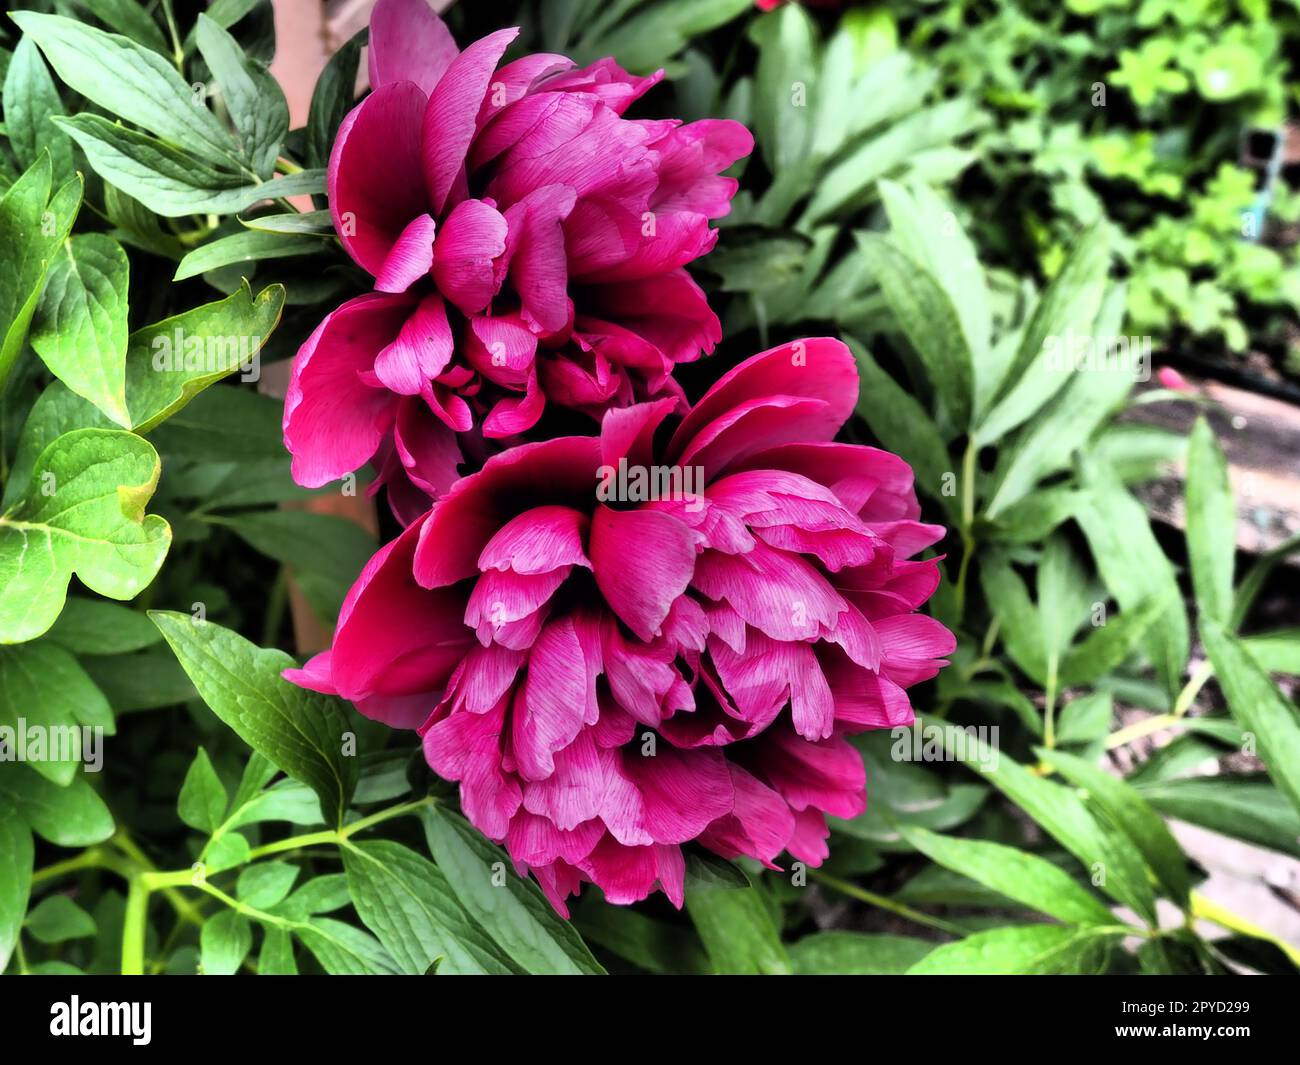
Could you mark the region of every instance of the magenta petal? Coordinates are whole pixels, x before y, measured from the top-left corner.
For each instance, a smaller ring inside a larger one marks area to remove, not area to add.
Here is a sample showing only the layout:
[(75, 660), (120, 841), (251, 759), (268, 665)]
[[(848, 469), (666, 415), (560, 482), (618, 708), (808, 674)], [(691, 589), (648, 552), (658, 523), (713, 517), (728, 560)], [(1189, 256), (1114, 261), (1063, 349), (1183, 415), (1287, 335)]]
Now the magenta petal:
[(519, 32), (517, 27), (498, 31), (471, 44), (452, 61), (428, 98), (423, 117), (423, 172), (435, 214), (441, 215), (453, 185), (463, 165), (475, 131), (477, 117), (498, 61)]
[(507, 220), (494, 208), (481, 200), (468, 199), (461, 202), (451, 211), (442, 227), (433, 250), (432, 272), (437, 285), (447, 298), (466, 314), (471, 315), (483, 310), (493, 298), (498, 288), (493, 261), (505, 251), (508, 226)]
[(412, 305), (408, 297), (371, 293), (349, 301), (326, 317), (296, 353), (286, 395), (283, 422), (285, 445), (293, 456), (292, 473), (298, 484), (316, 488), (361, 467), (372, 458), (395, 418), (396, 398), (388, 391), (366, 385), (360, 376), (372, 367), (377, 356), (397, 335)]
[(424, 92), (410, 81), (392, 82), (370, 94), (342, 122), (331, 153), (327, 182), (331, 215), (342, 243), (355, 260), (372, 275), (379, 275), (389, 252), (412, 219), (429, 211), (421, 161), (420, 131), (426, 100)]
[(749, 857), (769, 865), (785, 848), (795, 829), (795, 818), (787, 803), (781, 796), (738, 765), (729, 762), (729, 770), (735, 794), (734, 806), (731, 813), (710, 825), (700, 839), (703, 844), (726, 858)]
[(403, 395), (419, 395), (427, 386), (429, 381), (441, 374), (454, 353), (454, 340), (442, 299), (435, 294), (423, 298), (403, 324), (396, 338), (379, 353), (374, 364), (375, 374), (388, 389)]
[(558, 506), (546, 506), (528, 510), (506, 523), (484, 548), (478, 560), (480, 570), (494, 569), (525, 574), (537, 574), (575, 565), (591, 568), (584, 547), (589, 520), (585, 514), (573, 508)]
[(525, 686), (512, 711), (512, 744), (521, 776), (531, 780), (543, 780), (555, 771), (554, 754), (571, 743), (581, 730), (589, 697), (594, 699), (594, 690), (589, 692), (585, 654), (575, 626), (568, 618), (547, 624), (530, 653)]
[(433, 244), (436, 226), (433, 219), (427, 214), (420, 214), (407, 225), (389, 251), (376, 278), (375, 287), (380, 292), (404, 292), (419, 279), (428, 274), (433, 261)]
[(437, 419), (431, 416), (422, 403), (406, 398), (401, 403), (394, 429), (394, 445), (402, 465), (411, 481), (432, 499), (442, 496), (458, 478), (458, 465), (464, 460), (455, 434)]
[(521, 300), (523, 320), (541, 334), (556, 333), (567, 324), (572, 315), (568, 295), (568, 272), (563, 223), (573, 209), (576, 193), (565, 185), (551, 185), (533, 191), (506, 211), (505, 218), (509, 225), (508, 247), (510, 276)]
[(427, 96), (459, 51), (445, 24), (433, 10), (428, 0), (379, 0), (371, 14), (369, 28), (368, 67), (370, 87), (377, 89), (392, 82), (405, 81), (415, 82)]
[(657, 511), (644, 509), (620, 511), (600, 505), (593, 515), (590, 538), (590, 555), (597, 584), (606, 601), (622, 621), (642, 639), (649, 640), (657, 635), (674, 602), (686, 589), (695, 570), (697, 534), (678, 519)]

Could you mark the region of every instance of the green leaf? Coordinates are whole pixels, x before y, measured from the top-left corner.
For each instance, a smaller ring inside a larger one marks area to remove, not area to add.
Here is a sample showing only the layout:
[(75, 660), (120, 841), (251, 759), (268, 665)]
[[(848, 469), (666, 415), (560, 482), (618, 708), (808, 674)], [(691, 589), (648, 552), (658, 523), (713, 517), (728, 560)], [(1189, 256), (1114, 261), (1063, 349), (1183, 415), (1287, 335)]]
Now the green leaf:
[(50, 443), (63, 434), (79, 428), (114, 428), (113, 424), (92, 404), (71, 392), (61, 381), (53, 380), (44, 390), (30, 409), (20, 435), (0, 509), (7, 511), (16, 505), (28, 491), (36, 460)]
[(950, 297), (926, 268), (880, 235), (858, 233), (859, 250), (880, 287), (893, 318), (921, 360), (929, 383), (939, 398), (941, 407), (956, 430), (964, 430), (969, 422), (972, 400), (972, 354), (965, 341), (960, 320)]
[(96, 923), (90, 915), (65, 894), (55, 894), (45, 898), (28, 914), (25, 924), (26, 931), (34, 938), (45, 944), (56, 944), (75, 939), (88, 937), (96, 935)]
[(153, 611), (150, 615), (211, 710), (247, 743), (292, 777), (310, 785), (320, 798), (322, 809), (333, 824), (341, 824), (357, 779), (357, 761), (341, 753), (350, 728), (340, 700), (297, 687), (281, 677), (283, 671), (296, 665), (290, 657), (279, 650), (259, 648), (235, 633), (211, 622), (197, 622), (191, 616), (174, 612)]
[(436, 963), (440, 975), (513, 974), (521, 971), (465, 911), (441, 870), (419, 854), (392, 841), (345, 843), (341, 851), (350, 894), (361, 920), (373, 931), (404, 973), (420, 976)]
[(200, 460), (237, 463), (239, 468), (247, 468), (260, 460), (280, 460), (285, 458), (282, 430), (283, 402), (258, 393), (249, 388), (219, 386), (207, 389), (198, 395), (183, 409), (171, 415), (150, 433), (150, 439), (162, 454)]
[(9, 765), (0, 776), (0, 811), (11, 805), (39, 836), (56, 845), (70, 848), (85, 847), (102, 842), (113, 834), (115, 826), (107, 807), (82, 775), (75, 777), (69, 785), (62, 787), (51, 782), (24, 764)]
[(267, 861), (251, 865), (242, 870), (237, 880), (236, 895), (237, 899), (257, 909), (266, 910), (284, 900), (289, 893), (299, 873), (299, 867), (290, 863), (278, 861)]
[(908, 189), (892, 181), (882, 180), (879, 184), (881, 199), (890, 223), (890, 234), (895, 243), (914, 261), (921, 264), (944, 290), (960, 321), (966, 349), (970, 352), (975, 393), (990, 392), (997, 382), (985, 380), (989, 366), (988, 353), (991, 331), (991, 308), (985, 277), (972, 242), (958, 225), (950, 208), (938, 194), (924, 184), (917, 184)]
[(590, 889), (584, 892), (575, 909), (573, 920), (585, 940), (598, 945), (648, 972), (664, 975), (703, 974), (708, 971), (708, 959), (697, 939), (688, 929), (648, 917), (632, 908), (609, 904), (599, 897), (597, 892)]
[[(14, 808), (6, 799), (0, 798), (0, 973), (5, 970), (19, 935), (28, 903), (33, 865), (33, 846), (30, 829)], [(0, 775), (0, 790), (4, 778)]]
[(1300, 858), (1300, 815), (1263, 773), (1247, 776), (1225, 775), (1141, 782), (1137, 786), (1141, 795), (1162, 814), (1230, 836)]
[(1229, 484), (1226, 459), (1206, 418), (1199, 417), (1192, 430), (1188, 444), (1186, 494), (1186, 534), (1193, 586), (1200, 613), (1224, 624), (1228, 623), (1233, 604), (1233, 574), (1236, 546), (1236, 512)]
[(941, 729), (945, 746), (952, 755), (976, 770), (1024, 811), (1084, 865), (1103, 891), (1138, 914), (1149, 923), (1155, 923), (1155, 899), (1144, 867), (1133, 853), (1128, 838), (1117, 829), (1097, 821), (1075, 790), (1035, 775), (1000, 751), (989, 748), (973, 734), (950, 724), (931, 725)]
[(178, 266), (173, 280), (181, 281), (208, 271), (233, 264), (320, 253), (322, 246), (319, 242), (294, 233), (270, 232), (253, 229), (227, 236), (203, 245), (188, 253)]
[(1038, 684), (1045, 684), (1047, 676), (1047, 650), (1039, 614), (1023, 582), (1001, 551), (989, 551), (981, 561), (980, 578), (986, 599), (1001, 625), (1001, 638), (1008, 653), (1019, 668)]
[(6, 739), (10, 746), (29, 729), (36, 728), (33, 738), (41, 742), (39, 753), (28, 745), (25, 759), (34, 770), (60, 786), (71, 782), (83, 757), (89, 758), (92, 752), (83, 750), (82, 724), (113, 729), (112, 713), (107, 700), (71, 653), (56, 645), (44, 641), (0, 648), (0, 725), (13, 730)]
[[(774, 175), (806, 159), (810, 146), (813, 110), (806, 103), (806, 97), (815, 93), (819, 49), (816, 26), (806, 11), (796, 4), (789, 4), (752, 22), (750, 34), (758, 49), (753, 101), (754, 122), (757, 146)], [(802, 103), (794, 97), (801, 89), (805, 98)]]
[(50, 120), (81, 146), (94, 170), (107, 181), (157, 214), (172, 218), (198, 213), (235, 213), (262, 196), (254, 191), (264, 187), (149, 135), (134, 131), (89, 112)]
[(293, 952), (292, 938), (286, 930), (276, 925), (265, 925), (263, 943), (258, 959), (257, 970), (259, 975), (297, 975), (298, 971)]
[(1241, 643), (1260, 666), (1270, 673), (1280, 673), (1292, 675), (1300, 675), (1300, 630), (1293, 629), (1277, 632), (1260, 634), (1242, 638)]
[(400, 971), (391, 957), (374, 937), (350, 925), (329, 918), (313, 917), (305, 923), (294, 927), (295, 934), (328, 973), (335, 975), (373, 975), (396, 974)]
[(13, 13), (14, 21), (34, 39), (64, 82), (108, 112), (145, 129), (216, 164), (238, 164), (238, 154), (229, 135), (207, 108), (195, 104), (192, 88), (163, 56), (120, 35), (107, 33), (69, 18), (23, 11)]
[(232, 975), (237, 972), (252, 946), (251, 926), (246, 918), (232, 910), (222, 910), (204, 921), (200, 934), (201, 967), (204, 975)]
[(112, 29), (170, 58), (170, 49), (155, 21), (136, 0), (71, 0), (77, 7), (83, 9), (106, 24)]
[(795, 973), (801, 975), (901, 975), (919, 962), (935, 947), (933, 943), (905, 936), (884, 934), (866, 934), (844, 931), (829, 931), (810, 934), (791, 944), (789, 950)]
[(953, 464), (942, 439), (929, 414), (911, 394), (897, 384), (876, 362), (870, 353), (852, 337), (845, 337), (858, 364), (861, 387), (856, 410), (885, 448), (906, 455), (915, 472), (918, 490), (952, 508), (956, 507), (955, 497), (943, 494), (944, 475), (952, 471)]
[(465, 910), (504, 950), (508, 957), (530, 974), (600, 974), (604, 972), (570, 924), (560, 918), (535, 884), (515, 874), (506, 856), (460, 816), (438, 807), (427, 807), (422, 813), (427, 841), (433, 857)]
[(1171, 695), (1179, 690), (1189, 653), (1188, 624), (1173, 567), (1156, 539), (1144, 507), (1106, 471), (1085, 464), (1086, 494), (1075, 515), (1087, 538), (1095, 562), (1105, 584), (1124, 611), (1137, 610), (1152, 599), (1165, 605), (1160, 617), (1147, 629), (1143, 648), (1155, 664), (1158, 677)]
[(1114, 670), (1138, 647), (1143, 636), (1167, 609), (1167, 601), (1153, 598), (1143, 602), (1135, 608), (1123, 610), (1119, 616), (1094, 629), (1082, 642), (1072, 647), (1064, 657), (1059, 672), (1060, 684), (1065, 687), (1082, 686), (1094, 683)]
[(65, 114), (64, 109), (52, 79), (33, 41), (24, 35), (15, 49), (4, 79), (3, 92), (5, 131), (20, 167), (25, 168), (33, 164), (42, 150), (49, 150), (55, 182), (63, 182), (73, 177), (74, 169), (72, 147), (66, 137), (49, 121), (51, 116)]
[(256, 358), (261, 348), (278, 323), (285, 298), (283, 285), (269, 285), (254, 297), (247, 283), (231, 296), (182, 313), (137, 330), (129, 339), (127, 366), (127, 397), (136, 432), (146, 432), (186, 406), (197, 393)]
[(0, 274), (0, 383), (4, 383), (23, 346), (48, 266), (73, 225), (81, 203), (82, 187), (80, 177), (69, 180), (50, 198), (51, 163), (48, 153), (42, 153), (37, 161), (0, 197), (0, 260), (6, 267)]
[(204, 748), (200, 747), (186, 774), (178, 798), (178, 813), (182, 822), (199, 831), (210, 834), (222, 823), (227, 805), (226, 791)]
[(66, 241), (50, 266), (31, 330), (30, 343), (50, 371), (76, 393), (92, 402), (116, 424), (128, 428), (132, 425), (126, 402), (127, 304), (129, 265), (126, 254), (117, 242), (102, 233), (78, 234)]
[[(293, 211), (277, 214), (265, 214), (250, 218), (240, 218), (239, 221), (250, 230), (271, 234), (285, 234), (332, 235), (334, 231), (334, 224), (329, 210), (315, 210), (303, 212)], [(311, 251), (316, 252), (320, 250), (319, 246), (309, 244), (305, 246)]]
[(1117, 938), (1122, 933), (1099, 931), (1091, 927), (1083, 928), (1053, 925), (1031, 925), (998, 928), (974, 934), (956, 942), (937, 947), (909, 970), (908, 975), (1019, 975), (1090, 971), (1087, 963), (1097, 957), (1097, 950)]
[(976, 428), (975, 438), (980, 446), (993, 443), (1029, 418), (1074, 376), (1050, 357), (1069, 336), (1088, 335), (1100, 308), (1107, 283), (1111, 251), (1108, 233), (1100, 223), (1085, 230), (1075, 243), (1055, 279), (1036, 304), (1009, 365), (997, 388), (991, 408)]
[(48, 633), (49, 639), (77, 654), (118, 655), (142, 649), (158, 642), (162, 638), (144, 613), (114, 603), (96, 599), (73, 596), (68, 598), (58, 619)]
[(1300, 810), (1300, 710), (1286, 698), (1237, 638), (1229, 633), (1213, 617), (1202, 617), (1200, 627), (1201, 636), (1232, 716), (1255, 739), (1259, 755), (1280, 791)]
[(206, 520), (229, 527), (257, 550), (293, 568), (305, 595), (322, 620), (334, 622), (355, 577), (374, 553), (375, 543), (372, 537), (356, 523), (340, 517), (297, 510), (273, 510), (218, 517), (212, 515)]
[(1109, 729), (1113, 714), (1113, 697), (1109, 691), (1095, 691), (1072, 699), (1061, 711), (1056, 730), (1056, 740), (1058, 744), (1091, 743), (1105, 736)]
[(358, 32), (331, 56), (317, 81), (312, 94), (306, 128), (306, 159), (311, 167), (326, 167), (340, 124), (354, 105), (360, 54), (368, 39), (368, 29)]
[(905, 838), (934, 862), (970, 878), (1016, 901), (1054, 917), (1067, 924), (1115, 924), (1115, 917), (1097, 898), (1080, 886), (1066, 873), (1049, 862), (1025, 851), (991, 842), (938, 835), (917, 827), (903, 827), (899, 828)]
[(52, 625), (62, 607), (71, 575), (75, 572), (83, 583), (101, 595), (122, 600), (133, 598), (153, 580), (171, 543), (171, 528), (163, 518), (143, 512), (156, 486), (160, 467), (157, 454), (146, 441), (123, 431), (84, 429), (60, 436), (37, 458), (28, 495), (0, 519), (0, 643), (22, 642), (40, 635)]
[(699, 875), (698, 859), (693, 854), (689, 859), (685, 894), (686, 908), (706, 948), (714, 974), (763, 975), (790, 974), (793, 968), (770, 909), (757, 889), (747, 884), (741, 887), (720, 883), (715, 878)]
[(310, 916), (335, 911), (351, 903), (345, 873), (336, 873), (316, 877), (306, 882), (285, 900), (274, 908), (275, 912), (292, 920), (304, 920)]
[(231, 35), (207, 15), (199, 13), (195, 35), (198, 48), (217, 81), (227, 109), (238, 133), (242, 158), (253, 172), (265, 180), (272, 175), (281, 146), (289, 126), (288, 105), (278, 83), (261, 64), (248, 58)]
[(1187, 870), (1188, 862), (1180, 846), (1160, 816), (1131, 785), (1107, 772), (1088, 760), (1060, 751), (1036, 748), (1039, 757), (1073, 784), (1086, 790), (1089, 803), (1094, 805), (1129, 838), (1155, 874), (1157, 879), (1171, 899), (1185, 909), (1190, 905), (1191, 880)]

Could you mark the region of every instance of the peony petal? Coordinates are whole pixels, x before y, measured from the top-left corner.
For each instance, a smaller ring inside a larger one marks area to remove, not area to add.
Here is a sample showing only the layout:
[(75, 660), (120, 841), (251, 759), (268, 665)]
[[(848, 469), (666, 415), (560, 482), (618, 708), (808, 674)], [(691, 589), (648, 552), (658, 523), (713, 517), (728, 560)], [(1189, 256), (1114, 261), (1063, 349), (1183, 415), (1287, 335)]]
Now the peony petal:
[(374, 91), (345, 118), (336, 137), (329, 162), (327, 184), (330, 209), (337, 234), (352, 258), (372, 275), (380, 275), (389, 252), (411, 221), (429, 210), (421, 162), (420, 126), (426, 103), (425, 93), (411, 81), (391, 82)]
[(674, 601), (690, 583), (695, 567), (697, 534), (681, 521), (669, 515), (646, 509), (619, 511), (602, 505), (597, 507), (592, 519), (589, 550), (596, 582), (605, 600), (622, 621), (644, 641), (656, 637)]
[(282, 419), (286, 447), (293, 456), (292, 473), (296, 482), (307, 487), (319, 487), (361, 467), (372, 458), (392, 423), (396, 413), (396, 398), (384, 389), (367, 386), (360, 377), (374, 365), (377, 356), (398, 334), (413, 305), (408, 297), (369, 293), (349, 301), (327, 316), (295, 355)]
[(577, 565), (590, 568), (584, 548), (589, 521), (587, 515), (573, 508), (560, 506), (542, 506), (527, 511), (505, 523), (484, 548), (478, 559), (478, 569), (508, 570), (522, 574), (537, 574)]
[(393, 82), (406, 81), (415, 82), (426, 95), (436, 86), (443, 73), (459, 51), (446, 25), (430, 6), (429, 0), (378, 0), (370, 16), (368, 58), (369, 82), (374, 90)]
[(429, 381), (442, 373), (454, 353), (454, 340), (442, 298), (435, 294), (422, 299), (401, 327), (395, 339), (379, 352), (374, 364), (375, 375), (388, 389), (409, 396), (419, 395), (427, 386)]
[(436, 227), (433, 219), (427, 214), (421, 214), (408, 223), (388, 252), (376, 277), (375, 288), (383, 292), (405, 292), (414, 283), (429, 273), (433, 260), (433, 245)]
[(506, 49), (518, 34), (517, 27), (497, 31), (471, 44), (450, 63), (437, 85), (429, 94), (422, 125), (423, 171), (435, 215), (441, 215), (453, 185), (464, 164), (475, 130), (477, 118), (494, 70)]
[(496, 209), (481, 200), (467, 199), (456, 205), (444, 222), (433, 250), (432, 272), (440, 291), (465, 314), (471, 315), (484, 310), (498, 290), (493, 263), (506, 249), (508, 222)]

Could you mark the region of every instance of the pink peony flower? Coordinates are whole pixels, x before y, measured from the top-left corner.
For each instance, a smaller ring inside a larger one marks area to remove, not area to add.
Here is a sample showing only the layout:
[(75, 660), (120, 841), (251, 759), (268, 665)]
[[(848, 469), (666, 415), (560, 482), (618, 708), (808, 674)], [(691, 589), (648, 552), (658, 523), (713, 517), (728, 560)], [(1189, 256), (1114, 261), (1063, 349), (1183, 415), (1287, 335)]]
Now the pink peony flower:
[(296, 480), (317, 487), (375, 459), (400, 517), (418, 513), (455, 479), (462, 454), (456, 434), (466, 434), (482, 458), (483, 439), (507, 441), (535, 425), (548, 401), (592, 414), (658, 396), (680, 399), (672, 368), (712, 350), (720, 335), (719, 322), (684, 266), (712, 248), (717, 236), (709, 221), (727, 213), (737, 182), (718, 174), (753, 148), (749, 131), (734, 121), (627, 120), (623, 112), (663, 76), (632, 77), (607, 58), (581, 70), (560, 55), (534, 54), (497, 67), (517, 29), (500, 30), (458, 52), (445, 25), (423, 0), (378, 0), (370, 24), (369, 71), (373, 91), (343, 120), (327, 169), (330, 208), (340, 240), (357, 263), (374, 277), (375, 291), (344, 303), (322, 321), (296, 355), (283, 417)]
[(584, 880), (597, 883), (611, 902), (630, 903), (659, 888), (682, 905), (685, 843), (695, 841), (726, 858), (745, 855), (772, 866), (783, 851), (815, 866), (827, 856), (827, 815), (851, 818), (866, 808), (864, 767), (847, 733), (908, 724), (914, 719), (905, 688), (935, 675), (955, 642), (939, 622), (915, 612), (939, 583), (938, 559), (911, 559), (943, 535), (942, 526), (921, 524), (909, 466), (890, 452), (832, 441), (852, 410), (859, 388), (853, 358), (837, 339), (791, 343), (751, 358), (725, 376), (673, 427), (675, 400), (663, 399), (605, 413), (598, 437), (564, 437), (508, 449), (465, 478), (372, 559), (347, 597), (332, 648), (289, 676), (300, 685), (349, 697), (367, 715), (421, 733), (429, 766), (458, 783), (465, 815), (535, 877), (560, 912)]

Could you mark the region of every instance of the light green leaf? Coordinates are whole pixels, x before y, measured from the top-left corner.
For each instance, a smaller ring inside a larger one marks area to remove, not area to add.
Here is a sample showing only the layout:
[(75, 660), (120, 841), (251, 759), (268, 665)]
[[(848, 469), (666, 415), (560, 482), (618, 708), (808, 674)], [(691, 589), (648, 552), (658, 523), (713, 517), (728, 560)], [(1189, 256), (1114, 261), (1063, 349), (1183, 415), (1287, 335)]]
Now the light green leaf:
[(921, 360), (928, 379), (953, 427), (963, 431), (969, 423), (972, 399), (972, 355), (965, 341), (960, 320), (950, 297), (926, 268), (880, 235), (858, 233), (859, 252), (867, 261), (869, 270), (880, 286), (893, 318)]
[(103, 841), (113, 834), (115, 826), (107, 807), (81, 774), (68, 785), (61, 788), (25, 765), (15, 764), (7, 767), (0, 775), (0, 811), (13, 807), (38, 835), (56, 845), (70, 848), (90, 846)]
[(884, 934), (867, 934), (845, 931), (829, 931), (810, 934), (791, 944), (789, 950), (795, 973), (802, 975), (902, 975), (936, 947), (933, 943), (905, 936)]
[(45, 944), (55, 944), (96, 935), (96, 923), (90, 915), (65, 894), (55, 894), (45, 898), (28, 914), (25, 924), (26, 931), (34, 938)]
[(1202, 617), (1200, 627), (1201, 636), (1232, 715), (1243, 728), (1254, 736), (1258, 752), (1277, 786), (1300, 811), (1300, 711), (1277, 687), (1236, 637), (1230, 634), (1212, 617)]
[(1115, 919), (1106, 906), (1055, 865), (1026, 851), (992, 842), (938, 835), (917, 827), (903, 827), (899, 828), (905, 838), (934, 862), (970, 878), (1009, 898), (1054, 917), (1067, 924), (1114, 924)]
[(1082, 642), (1072, 647), (1064, 657), (1059, 672), (1060, 684), (1065, 687), (1080, 686), (1094, 683), (1114, 670), (1136, 649), (1145, 634), (1167, 608), (1167, 602), (1159, 599), (1150, 599), (1131, 609), (1126, 609), (1116, 617), (1095, 628)]
[(1119, 936), (1122, 932), (1054, 925), (1029, 925), (998, 928), (974, 934), (956, 942), (939, 946), (909, 970), (908, 975), (1024, 975), (1090, 971), (1089, 963), (1100, 956), (1099, 950)]
[(198, 622), (187, 614), (158, 611), (149, 613), (208, 706), (250, 746), (295, 778), (313, 787), (331, 824), (341, 824), (355, 785), (358, 769), (356, 759), (343, 754), (345, 738), (351, 729), (339, 700), (294, 686), (280, 675), (296, 663), (282, 651), (259, 648), (235, 633), (212, 622)]
[(74, 167), (71, 143), (49, 120), (51, 116), (65, 114), (64, 109), (52, 79), (33, 41), (24, 35), (15, 49), (4, 79), (3, 94), (5, 130), (20, 167), (25, 168), (34, 163), (42, 150), (48, 150), (51, 158), (53, 177), (57, 183), (73, 178)]
[(251, 926), (246, 918), (232, 910), (225, 909), (204, 920), (200, 935), (201, 968), (204, 975), (232, 975), (237, 972), (252, 946)]
[(1042, 828), (1083, 864), (1102, 890), (1140, 915), (1147, 923), (1155, 922), (1155, 899), (1145, 869), (1134, 853), (1127, 837), (1117, 829), (1096, 820), (1075, 790), (1035, 775), (1000, 751), (989, 749), (980, 739), (955, 725), (935, 725), (941, 729), (947, 751), (977, 771), (1031, 816)]
[(143, 512), (156, 486), (160, 467), (157, 454), (147, 442), (128, 433), (114, 430), (82, 429), (60, 436), (37, 458), (28, 495), (0, 519), (0, 643), (22, 642), (40, 635), (52, 625), (62, 607), (71, 575), (75, 572), (83, 583), (99, 594), (122, 600), (133, 598), (153, 580), (171, 543), (171, 528), (163, 518)]
[[(88, 756), (93, 752), (83, 750), (82, 724), (113, 730), (113, 716), (107, 700), (70, 652), (46, 641), (0, 647), (0, 725), (14, 730), (13, 739), (33, 728), (37, 730), (24, 742), (27, 762), (37, 772), (59, 785), (67, 785), (73, 778), (84, 755)], [(39, 751), (29, 745), (39, 741)]]
[(238, 135), (242, 157), (250, 169), (263, 179), (269, 178), (274, 170), (280, 147), (289, 127), (289, 113), (284, 94), (278, 83), (261, 64), (248, 58), (231, 35), (207, 15), (199, 13), (195, 34), (198, 48), (216, 79)]
[(422, 975), (436, 962), (439, 974), (461, 975), (506, 974), (523, 972), (465, 911), (441, 870), (419, 854), (399, 844), (387, 841), (346, 843), (341, 850), (350, 894), (359, 915), (407, 975)]
[(1186, 503), (1187, 543), (1196, 602), (1201, 613), (1223, 624), (1227, 623), (1233, 607), (1233, 575), (1236, 545), (1236, 513), (1228, 478), (1226, 459), (1206, 418), (1199, 417), (1190, 435), (1187, 457)]
[(33, 864), (33, 844), (30, 830), (13, 805), (4, 798), (0, 798), (0, 973), (7, 966), (22, 925), (29, 897)]
[(252, 229), (245, 232), (238, 232), (203, 245), (188, 253), (178, 266), (173, 280), (181, 281), (217, 268), (234, 264), (320, 253), (322, 246), (319, 242), (296, 233), (274, 232)]
[(66, 241), (50, 265), (31, 331), (30, 343), (52, 373), (76, 393), (91, 401), (115, 423), (128, 429), (132, 423), (127, 408), (125, 385), (129, 265), (126, 254), (117, 242), (102, 233), (77, 234)]
[(1061, 711), (1056, 729), (1056, 740), (1058, 744), (1084, 744), (1094, 742), (1107, 734), (1113, 715), (1113, 695), (1107, 691), (1094, 691), (1072, 699)]
[(433, 806), (422, 813), (428, 846), (437, 864), (466, 911), (502, 947), (509, 958), (532, 974), (603, 974), (603, 970), (569, 923), (560, 918), (535, 884), (516, 875), (504, 853), (458, 815)]
[(1162, 814), (1230, 836), (1300, 858), (1300, 815), (1281, 792), (1262, 773), (1248, 776), (1225, 775), (1141, 782), (1137, 786), (1141, 795)]
[(291, 863), (279, 861), (267, 861), (251, 865), (242, 870), (237, 880), (236, 898), (254, 908), (266, 910), (283, 901), (289, 893), (299, 872), (299, 867)]
[(333, 975), (394, 975), (400, 972), (392, 958), (371, 935), (343, 922), (323, 917), (314, 917), (294, 927), (294, 932), (326, 971)]
[(757, 889), (750, 885), (738, 886), (718, 882), (715, 878), (699, 875), (698, 858), (689, 857), (685, 897), (687, 910), (709, 956), (714, 974), (759, 975), (790, 974), (793, 970), (792, 962), (783, 945), (771, 911)]
[(265, 925), (262, 947), (258, 957), (257, 970), (259, 975), (297, 975), (298, 971), (293, 952), (292, 938), (287, 930), (275, 925)]
[(169, 218), (198, 213), (234, 213), (260, 198), (262, 186), (230, 170), (221, 169), (166, 142), (112, 122), (96, 114), (84, 113), (50, 120), (81, 146), (94, 170), (107, 181), (154, 212)]
[(255, 359), (264, 343), (278, 323), (286, 294), (282, 285), (269, 285), (254, 297), (247, 283), (228, 298), (201, 306), (137, 330), (129, 339), (127, 366), (127, 397), (136, 432), (147, 432), (184, 407), (200, 391)]
[(204, 748), (200, 747), (186, 774), (178, 798), (178, 814), (183, 823), (204, 833), (211, 833), (222, 823), (227, 805), (226, 791)]
[(1160, 816), (1130, 785), (1087, 760), (1064, 752), (1038, 748), (1038, 756), (1073, 784), (1087, 791), (1088, 802), (1096, 806), (1106, 818), (1125, 833), (1153, 871), (1169, 897), (1185, 909), (1190, 903), (1191, 880), (1187, 870), (1187, 858)]
[(65, 84), (108, 111), (216, 164), (238, 164), (238, 153), (228, 133), (205, 107), (195, 103), (192, 88), (163, 56), (120, 35), (107, 33), (66, 17), (23, 11), (13, 13), (14, 21), (35, 40)]

